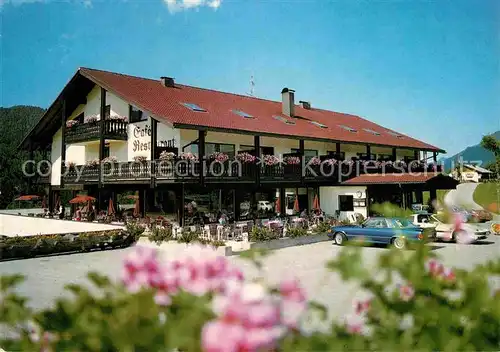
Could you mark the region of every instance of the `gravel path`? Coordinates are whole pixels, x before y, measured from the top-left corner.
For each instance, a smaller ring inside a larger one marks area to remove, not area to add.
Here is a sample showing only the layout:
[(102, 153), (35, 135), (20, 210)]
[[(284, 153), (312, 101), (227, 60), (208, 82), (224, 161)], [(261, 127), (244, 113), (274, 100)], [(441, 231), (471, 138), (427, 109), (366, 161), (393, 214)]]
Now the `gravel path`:
[(481, 206), (474, 202), (473, 197), (474, 192), (478, 184), (476, 183), (465, 183), (457, 185), (457, 189), (450, 190), (445, 196), (444, 200), (446, 205), (449, 206), (455, 205), (456, 206), (463, 206), (469, 209), (479, 209), (477, 210), (483, 209)]
[[(310, 298), (321, 302), (329, 306), (334, 316), (339, 317), (351, 313), (353, 299), (361, 298), (365, 295), (358, 290), (354, 284), (343, 282), (337, 275), (326, 270), (325, 263), (339, 254), (341, 247), (334, 246), (329, 242), (323, 242), (314, 244), (277, 250), (265, 260), (263, 276), (270, 282), (277, 282), (284, 278), (291, 276), (297, 276), (305, 288)], [(0, 274), (20, 273), (27, 276), (27, 281), (19, 287), (19, 293), (30, 297), (30, 304), (34, 307), (43, 307), (50, 303), (55, 297), (62, 295), (64, 285), (70, 283), (85, 283), (85, 273), (89, 271), (97, 271), (115, 278), (119, 277), (122, 260), (131, 248), (117, 250), (67, 255), (11, 261), (0, 262)], [(452, 243), (439, 243), (433, 244), (445, 265), (466, 268), (470, 268), (477, 264), (500, 256), (500, 236), (491, 236), (488, 240), (477, 244), (465, 245), (459, 245)], [(379, 255), (388, 249), (382, 248), (367, 247), (362, 249), (365, 265), (370, 267)], [(260, 274), (251, 264), (234, 255), (231, 259), (240, 266), (248, 277), (255, 277)], [(500, 288), (500, 281), (497, 277), (495, 285)]]

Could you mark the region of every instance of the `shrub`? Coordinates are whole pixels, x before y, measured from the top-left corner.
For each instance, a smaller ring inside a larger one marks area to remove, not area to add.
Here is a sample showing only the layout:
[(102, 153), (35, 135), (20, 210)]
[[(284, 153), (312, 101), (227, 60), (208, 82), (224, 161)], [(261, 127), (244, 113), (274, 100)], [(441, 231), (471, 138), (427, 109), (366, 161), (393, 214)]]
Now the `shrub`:
[(209, 244), (213, 247), (215, 248), (222, 247), (226, 246), (226, 243), (224, 241), (220, 240), (211, 240)]
[(307, 230), (301, 227), (290, 227), (287, 232), (287, 236), (291, 238), (302, 237), (307, 236)]
[(172, 228), (168, 227), (164, 228), (156, 227), (155, 225), (152, 230), (150, 236), (149, 234), (149, 239), (157, 244), (161, 244), (163, 242), (167, 242), (173, 239), (173, 235)]
[(190, 227), (184, 227), (182, 231), (181, 236), (176, 240), (180, 243), (192, 243), (196, 241), (199, 241), (200, 233), (197, 231), (192, 231)]
[(328, 222), (326, 222), (322, 221), (324, 222), (319, 222), (315, 228), (314, 227), (314, 232), (319, 234), (326, 233), (330, 230), (331, 226)]
[(272, 231), (268, 227), (264, 226), (254, 226), (249, 236), (249, 240), (254, 242), (267, 241), (271, 240), (276, 239), (278, 238), (277, 234)]
[(146, 229), (142, 226), (134, 222), (128, 222), (126, 226), (126, 232), (132, 236), (136, 239), (137, 239), (142, 235), (145, 230)]

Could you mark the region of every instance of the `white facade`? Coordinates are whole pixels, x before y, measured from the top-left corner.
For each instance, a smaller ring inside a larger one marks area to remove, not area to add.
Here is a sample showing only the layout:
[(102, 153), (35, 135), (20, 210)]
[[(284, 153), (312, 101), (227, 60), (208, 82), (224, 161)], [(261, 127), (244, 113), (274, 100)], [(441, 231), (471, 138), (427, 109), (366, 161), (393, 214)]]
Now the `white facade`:
[(358, 204), (364, 201), (365, 206), (354, 206), (352, 211), (340, 211), (339, 220), (347, 219), (352, 221), (354, 214), (359, 213), (366, 219), (368, 213), (367, 202), (367, 190), (366, 186), (329, 186), (327, 187), (320, 187), (319, 191), (320, 193), (320, 205), (323, 211), (328, 215), (335, 216), (337, 211), (340, 209), (339, 196), (351, 196), (353, 201), (354, 205)]
[[(108, 141), (110, 156), (115, 156), (120, 162), (131, 161), (137, 156), (143, 156), (150, 160), (151, 150), (151, 118), (149, 112), (143, 112), (144, 120), (139, 122), (129, 123), (128, 128), (128, 141), (112, 140)], [(198, 138), (198, 131), (192, 130), (175, 129), (171, 126), (158, 122), (157, 135), (158, 146), (174, 145), (181, 152), (183, 147), (194, 141)], [(95, 140), (89, 142), (66, 144), (66, 161), (81, 165), (91, 160), (99, 160), (99, 141)], [(254, 142), (253, 136), (249, 135), (214, 132), (208, 132), (206, 136), (206, 143), (215, 143), (234, 144), (236, 153), (243, 146), (253, 146)], [(100, 87), (95, 86), (87, 96), (86, 103), (78, 106), (67, 119), (72, 120), (84, 112), (84, 120), (93, 115), (100, 120)], [(262, 147), (273, 147), (275, 155), (285, 154), (299, 148), (299, 141), (295, 139), (268, 137), (261, 137), (260, 143)], [(53, 136), (52, 145), (51, 160), (53, 164), (51, 178), (52, 185), (60, 185), (61, 159), (61, 128)], [(129, 103), (109, 92), (106, 92), (106, 105), (110, 105), (110, 116), (122, 116), (129, 120)], [(305, 140), (304, 144), (306, 150), (316, 150), (320, 156), (336, 150), (336, 143), (309, 141)], [(365, 153), (367, 148), (363, 145), (341, 144), (341, 152), (345, 152), (345, 158), (349, 159), (357, 156), (357, 153)], [(371, 153), (392, 155), (392, 147), (380, 147), (372, 146)], [(397, 149), (397, 158), (401, 159), (406, 156), (413, 156), (413, 150)], [(190, 146), (184, 151), (191, 151)]]

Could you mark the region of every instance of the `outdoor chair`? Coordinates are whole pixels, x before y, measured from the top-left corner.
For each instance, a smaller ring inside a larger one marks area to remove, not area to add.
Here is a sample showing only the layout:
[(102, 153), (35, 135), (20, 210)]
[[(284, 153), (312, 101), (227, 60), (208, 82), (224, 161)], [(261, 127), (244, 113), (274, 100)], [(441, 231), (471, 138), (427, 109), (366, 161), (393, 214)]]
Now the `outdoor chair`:
[(275, 234), (275, 236), (279, 238), (283, 236), (283, 226), (277, 223), (271, 223), (270, 226), (271, 231)]

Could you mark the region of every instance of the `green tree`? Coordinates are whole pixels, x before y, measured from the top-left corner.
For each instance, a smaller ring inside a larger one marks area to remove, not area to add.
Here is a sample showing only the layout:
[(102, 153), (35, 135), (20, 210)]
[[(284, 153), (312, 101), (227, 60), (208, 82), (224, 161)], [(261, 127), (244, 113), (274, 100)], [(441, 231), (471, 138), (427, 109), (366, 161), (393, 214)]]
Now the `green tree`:
[(16, 106), (8, 108), (0, 108), (0, 200), (0, 209), (5, 208), (13, 199), (17, 195), (27, 189), (27, 180), (22, 173), (22, 163), (28, 158), (28, 154), (17, 149), (23, 139), (44, 113), (42, 108), (31, 106)]
[(498, 160), (500, 156), (500, 141), (493, 135), (487, 135), (483, 137), (481, 141), (481, 147), (492, 152)]

